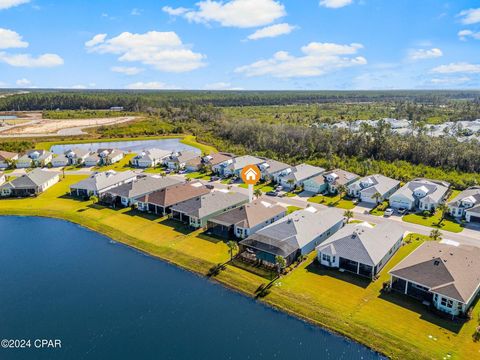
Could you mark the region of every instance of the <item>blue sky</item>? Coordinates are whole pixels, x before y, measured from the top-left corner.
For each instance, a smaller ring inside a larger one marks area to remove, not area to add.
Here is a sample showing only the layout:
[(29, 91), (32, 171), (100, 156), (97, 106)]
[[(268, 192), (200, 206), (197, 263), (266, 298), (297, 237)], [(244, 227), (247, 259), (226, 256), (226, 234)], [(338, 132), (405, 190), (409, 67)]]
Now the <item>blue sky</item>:
[(325, 89), (405, 89), (480, 88), (480, 1), (460, 0), (446, 2), (437, 0), (248, 0), (136, 0), (59, 1), (51, 0), (0, 0), (0, 87), (85, 88), (149, 88), (278, 90)]

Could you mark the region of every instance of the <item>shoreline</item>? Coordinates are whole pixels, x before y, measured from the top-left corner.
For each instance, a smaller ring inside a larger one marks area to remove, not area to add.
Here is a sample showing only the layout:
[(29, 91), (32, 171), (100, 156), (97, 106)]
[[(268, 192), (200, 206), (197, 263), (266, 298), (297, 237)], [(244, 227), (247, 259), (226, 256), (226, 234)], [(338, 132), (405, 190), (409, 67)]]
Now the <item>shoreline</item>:
[(111, 236), (99, 230), (89, 226), (61, 216), (34, 215), (6, 213), (0, 210), (0, 216), (7, 217), (35, 217), (39, 218), (52, 219), (69, 222), (95, 233), (103, 236), (106, 238), (130, 249), (138, 252), (151, 258), (165, 263), (175, 267), (222, 286), (229, 290), (246, 297), (274, 310), (292, 317), (298, 320), (319, 328), (326, 332), (358, 344), (386, 359), (390, 359), (390, 357), (379, 350), (354, 338), (340, 332), (319, 322), (301, 315), (278, 305), (272, 302), (263, 300), (259, 298), (255, 298), (252, 294), (247, 292), (243, 289), (232, 284), (218, 279), (214, 276), (210, 277), (195, 269), (186, 267), (182, 264), (173, 261), (154, 254), (119, 239), (112, 238)]

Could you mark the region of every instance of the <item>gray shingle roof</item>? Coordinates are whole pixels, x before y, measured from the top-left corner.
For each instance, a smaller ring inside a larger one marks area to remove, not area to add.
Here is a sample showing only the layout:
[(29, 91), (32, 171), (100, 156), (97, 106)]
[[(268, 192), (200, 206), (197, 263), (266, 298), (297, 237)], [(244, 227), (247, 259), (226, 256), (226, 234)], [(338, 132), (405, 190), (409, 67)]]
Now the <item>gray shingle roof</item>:
[(359, 175), (347, 171), (342, 169), (334, 169), (323, 174), (325, 177), (331, 174), (335, 174), (338, 176), (334, 182), (331, 184), (344, 185), (351, 183), (354, 180), (359, 178)]
[(138, 177), (133, 171), (118, 172), (112, 171), (106, 171), (93, 174), (88, 178), (81, 181), (71, 186), (71, 189), (80, 189), (90, 191), (100, 191), (109, 187), (117, 184)]
[(390, 274), (416, 283), (427, 287), (433, 292), (467, 303), (474, 294), (480, 283), (480, 248), (461, 244), (457, 246), (431, 241), (424, 243), (391, 270)]
[(453, 199), (447, 204), (450, 206), (460, 206), (463, 199), (467, 198), (472, 197), (473, 200), (475, 200), (475, 204), (480, 204), (480, 186), (473, 186), (461, 192)]
[[(37, 168), (30, 172), (19, 177), (13, 180), (9, 183), (9, 187), (20, 189), (31, 188), (35, 188), (44, 184), (60, 174), (57, 172), (44, 170)], [(3, 186), (8, 185), (7, 183)]]
[(246, 156), (241, 156), (234, 158), (232, 163), (228, 166), (228, 168), (235, 171), (238, 170), (243, 169), (245, 166), (250, 165), (257, 165), (265, 161), (265, 159), (260, 158), (249, 155), (244, 155)]
[(139, 178), (135, 181), (120, 185), (107, 191), (107, 193), (111, 194), (115, 196), (125, 197), (130, 199), (139, 197), (158, 190), (174, 185), (181, 183), (181, 181), (176, 179), (172, 177), (148, 176), (144, 176)]
[[(371, 196), (377, 192), (381, 194), (382, 196), (401, 183), (397, 180), (393, 179), (380, 174), (376, 174), (374, 175), (370, 175), (362, 178), (349, 185), (349, 189), (350, 188), (358, 189), (362, 194), (368, 194)], [(371, 186), (367, 186), (368, 183)]]
[(427, 195), (422, 199), (429, 200), (434, 203), (441, 201), (446, 194), (450, 185), (449, 183), (441, 181), (421, 178), (417, 178), (409, 182), (395, 192), (393, 195), (401, 195), (413, 201), (415, 200), (414, 194), (415, 190), (422, 187), (427, 190)]
[(204, 217), (233, 206), (240, 205), (248, 201), (248, 197), (242, 194), (232, 192), (226, 193), (218, 191), (215, 191), (177, 204), (172, 207), (172, 210), (184, 213), (189, 216), (193, 216), (198, 218), (202, 218)]
[(268, 175), (271, 175), (289, 168), (291, 167), (290, 165), (285, 163), (270, 159), (266, 159), (265, 161), (259, 164), (259, 169), (260, 167), (261, 171)]
[(171, 152), (167, 150), (153, 148), (148, 150), (144, 151), (136, 156), (135, 155), (135, 159), (150, 161), (159, 160), (166, 158), (171, 154)]
[(390, 223), (384, 223), (374, 227), (364, 224), (348, 224), (323, 243), (317, 247), (317, 251), (340, 257), (372, 266), (376, 266), (386, 256), (389, 251), (403, 235), (404, 231), (399, 225)]
[(314, 166), (307, 164), (301, 164), (292, 168), (292, 169), (291, 173), (283, 177), (284, 180), (287, 181), (292, 178), (295, 182), (295, 183), (303, 181), (318, 174), (324, 173), (325, 169), (323, 168)]

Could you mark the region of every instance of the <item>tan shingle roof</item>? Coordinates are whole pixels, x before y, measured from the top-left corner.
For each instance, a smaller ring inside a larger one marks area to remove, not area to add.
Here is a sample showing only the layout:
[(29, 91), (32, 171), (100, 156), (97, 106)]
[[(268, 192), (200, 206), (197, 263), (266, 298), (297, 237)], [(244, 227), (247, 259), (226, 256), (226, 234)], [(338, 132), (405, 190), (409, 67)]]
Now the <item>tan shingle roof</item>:
[(199, 182), (192, 182), (190, 183), (185, 183), (171, 186), (151, 193), (141, 197), (138, 200), (141, 202), (148, 203), (164, 207), (168, 207), (193, 198), (207, 194), (211, 191), (208, 189)]

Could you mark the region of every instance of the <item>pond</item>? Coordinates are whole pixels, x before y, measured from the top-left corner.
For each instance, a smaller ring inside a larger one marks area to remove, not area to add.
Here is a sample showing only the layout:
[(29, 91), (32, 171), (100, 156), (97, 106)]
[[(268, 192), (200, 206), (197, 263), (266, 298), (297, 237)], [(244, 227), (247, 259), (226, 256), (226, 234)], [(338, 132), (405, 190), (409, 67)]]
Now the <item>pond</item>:
[(0, 121), (3, 120), (13, 120), (18, 118), (17, 116), (13, 115), (0, 115)]
[(188, 145), (182, 144), (178, 138), (174, 138), (170, 139), (140, 140), (127, 141), (99, 142), (55, 145), (51, 147), (50, 151), (56, 154), (62, 154), (68, 150), (74, 148), (79, 148), (94, 151), (104, 148), (114, 148), (129, 152), (137, 153), (147, 149), (157, 148), (170, 151), (178, 151), (191, 150), (201, 154), (200, 150), (194, 147)]
[(0, 339), (60, 339), (61, 349), (0, 349), (0, 359), (239, 359), (344, 359), (382, 359), (379, 355), (358, 344), (270, 308), (252, 299), (227, 289), (207, 279), (200, 277), (112, 241), (105, 237), (74, 224), (55, 219), (23, 217), (0, 217), (0, 282), (2, 286), (0, 297)]

